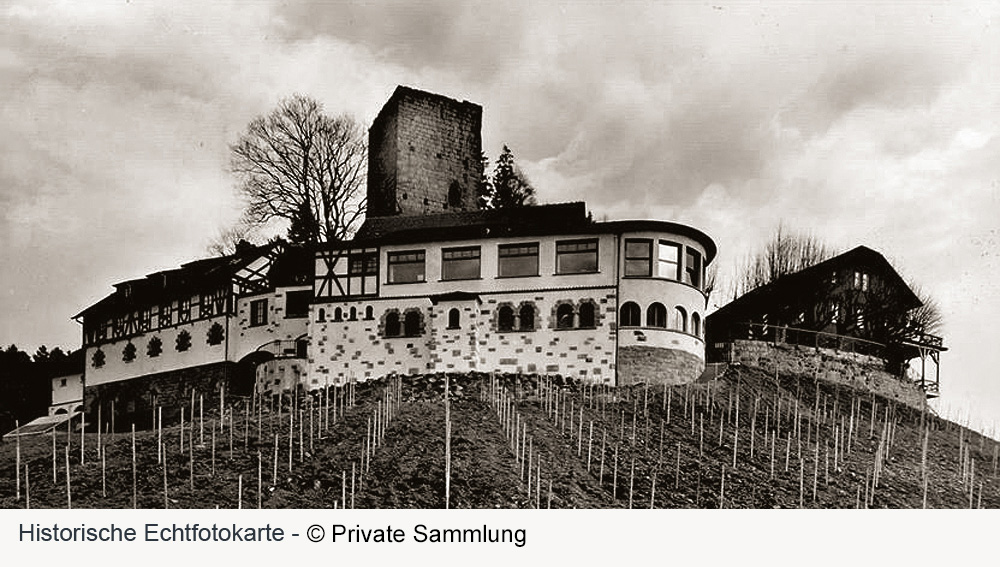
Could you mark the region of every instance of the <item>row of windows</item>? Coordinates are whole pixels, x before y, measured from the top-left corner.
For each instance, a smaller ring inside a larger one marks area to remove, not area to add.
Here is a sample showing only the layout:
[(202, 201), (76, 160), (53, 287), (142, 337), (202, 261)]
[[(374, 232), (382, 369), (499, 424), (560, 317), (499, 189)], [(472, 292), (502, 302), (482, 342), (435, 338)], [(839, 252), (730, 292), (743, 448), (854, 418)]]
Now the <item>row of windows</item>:
[[(653, 239), (625, 239), (625, 275), (629, 277), (654, 277), (682, 281), (700, 289), (703, 284), (703, 263), (700, 251), (673, 242), (657, 241), (654, 269)], [(598, 272), (599, 246), (597, 238), (556, 242), (555, 274), (582, 274)], [(539, 243), (499, 244), (497, 250), (498, 278), (539, 276)], [(481, 248), (477, 246), (442, 249), (441, 281), (448, 281), (481, 278)], [(388, 252), (388, 283), (410, 283), (426, 281), (426, 252), (422, 250)], [(373, 267), (365, 275), (374, 274), (377, 269)]]
[[(88, 326), (85, 337), (86, 343), (90, 344), (110, 338), (115, 339), (165, 328), (199, 319), (224, 315), (230, 312), (230, 298), (223, 290), (196, 296), (197, 302), (193, 302), (193, 298), (185, 298), (177, 301), (135, 311), (115, 317), (106, 322), (92, 327)], [(285, 318), (307, 317), (312, 290), (287, 291), (285, 298)], [(268, 320), (267, 298), (250, 302), (250, 326), (266, 325)]]
[[(509, 304), (500, 305), (497, 310), (496, 327), (498, 332), (525, 331), (532, 331), (536, 329), (537, 316), (535, 304), (526, 302), (516, 308)], [(591, 301), (584, 301), (576, 309), (571, 302), (560, 303), (556, 309), (556, 329), (582, 329), (595, 328), (597, 324), (597, 305)], [(386, 313), (383, 332), (386, 337), (404, 336), (409, 337), (421, 335), (423, 324), (422, 313), (417, 309), (409, 309), (401, 317), (398, 310), (392, 309)], [(453, 308), (448, 311), (447, 328), (452, 330), (461, 328), (461, 313), (459, 309)], [(365, 310), (370, 313), (370, 306)]]
[[(358, 320), (358, 309), (352, 306), (346, 311), (340, 307), (335, 308), (333, 311), (331, 322), (354, 321)], [(325, 308), (319, 308), (317, 314), (317, 322), (327, 322), (327, 313)], [(374, 311), (372, 306), (366, 306), (364, 313), (364, 320), (373, 320)]]
[[(675, 306), (669, 322), (667, 308), (659, 302), (654, 302), (647, 307), (646, 311), (645, 326), (656, 328), (669, 328), (698, 336), (702, 333), (700, 315), (695, 312), (690, 315), (690, 329), (687, 311), (682, 306)], [(620, 309), (619, 327), (635, 327), (642, 326), (642, 310), (637, 303), (630, 301), (623, 304)]]
[[(624, 273), (626, 277), (654, 277), (680, 281), (701, 289), (703, 285), (703, 266), (701, 254), (698, 250), (675, 243), (661, 240), (657, 241), (650, 239), (625, 239), (625, 258)], [(684, 252), (682, 265), (682, 249)]]
[[(596, 273), (598, 269), (598, 241), (593, 239), (556, 242), (556, 274), (573, 274)], [(498, 278), (539, 276), (539, 243), (498, 244), (497, 254)], [(447, 281), (452, 280), (475, 279), (481, 277), (481, 249), (478, 245), (469, 247), (449, 248), (442, 249), (442, 267), (441, 280)], [(426, 281), (425, 261), (426, 253), (422, 250), (412, 251), (388, 252), (388, 283), (409, 283)]]

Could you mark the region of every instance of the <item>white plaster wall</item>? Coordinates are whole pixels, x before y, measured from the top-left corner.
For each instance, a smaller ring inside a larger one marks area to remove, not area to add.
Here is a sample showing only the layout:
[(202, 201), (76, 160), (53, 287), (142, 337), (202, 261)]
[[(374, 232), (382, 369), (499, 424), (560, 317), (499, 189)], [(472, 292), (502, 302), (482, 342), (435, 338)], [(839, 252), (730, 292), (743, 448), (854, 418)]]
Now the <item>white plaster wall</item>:
[[(481, 305), (479, 300), (472, 299), (457, 301), (442, 301), (433, 307), (429, 329), (431, 333), (431, 340), (429, 344), (434, 371), (442, 372), (463, 372), (474, 371), (479, 368), (479, 339), (481, 332)], [(460, 314), (458, 329), (448, 329), (449, 312), (453, 309), (458, 309)]]
[[(429, 324), (432, 304), (428, 298), (394, 298), (349, 302), (335, 302), (314, 304), (310, 321), (310, 376), (323, 385), (328, 378), (331, 384), (340, 383), (353, 377), (358, 380), (380, 377), (393, 372), (401, 374), (425, 373), (434, 370), (429, 355), (429, 330), (417, 337), (383, 337), (379, 327), (388, 309), (395, 308), (402, 314), (406, 309), (417, 308), (422, 312), (425, 326)], [(347, 310), (354, 305), (362, 315), (367, 304), (374, 307), (374, 320), (364, 320), (333, 322), (329, 317), (337, 305)], [(327, 322), (315, 322), (315, 312), (320, 308), (325, 308), (328, 315)]]
[[(614, 287), (608, 287), (600, 290), (565, 290), (542, 293), (502, 294), (485, 296), (480, 315), (479, 368), (484, 371), (517, 372), (552, 374), (610, 383), (614, 383), (615, 357), (615, 318)], [(570, 300), (577, 303), (583, 300), (592, 300), (598, 305), (598, 327), (591, 329), (556, 329), (553, 310), (559, 300)], [(537, 308), (536, 331), (497, 332), (495, 324), (496, 309), (504, 302), (509, 302), (516, 308), (523, 301), (532, 301)]]
[[(305, 286), (284, 287), (263, 293), (240, 297), (236, 302), (236, 312), (230, 323), (230, 361), (238, 361), (267, 343), (277, 340), (294, 340), (308, 332), (309, 316), (297, 318), (285, 318), (285, 303), (286, 295), (289, 291), (310, 290), (312, 286)], [(250, 326), (250, 302), (266, 298), (268, 309), (267, 324), (258, 326)]]
[[(140, 334), (129, 339), (123, 339), (86, 348), (85, 371), (87, 385), (91, 386), (184, 368), (225, 361), (226, 340), (217, 345), (209, 345), (207, 341), (208, 332), (212, 325), (217, 322), (225, 329), (227, 325), (226, 316), (219, 316), (214, 318), (185, 323), (172, 327)], [(182, 353), (176, 350), (176, 340), (180, 332), (185, 330), (191, 335), (191, 347)], [(162, 352), (156, 357), (150, 357), (147, 353), (148, 342), (154, 336), (159, 337), (162, 342)], [(124, 362), (123, 357), (124, 348), (130, 341), (136, 346), (136, 359), (130, 362)], [(93, 367), (93, 353), (99, 349), (105, 353), (105, 365), (99, 368)]]
[[(80, 402), (83, 398), (83, 373), (56, 377), (51, 380), (52, 386), (51, 406), (55, 406), (72, 402)], [(62, 380), (66, 380), (66, 385), (62, 386)]]

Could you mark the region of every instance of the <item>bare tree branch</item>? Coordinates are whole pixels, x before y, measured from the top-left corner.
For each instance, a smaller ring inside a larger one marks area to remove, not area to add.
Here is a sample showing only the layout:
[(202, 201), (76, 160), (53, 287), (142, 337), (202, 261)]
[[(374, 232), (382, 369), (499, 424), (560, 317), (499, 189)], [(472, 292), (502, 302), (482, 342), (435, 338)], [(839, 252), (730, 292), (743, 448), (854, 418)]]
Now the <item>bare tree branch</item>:
[[(310, 221), (316, 225), (315, 230), (302, 230), (301, 223), (295, 233), (324, 241), (334, 241), (349, 238), (365, 211), (365, 183), (367, 148), (363, 129), (349, 116), (328, 117), (318, 102), (306, 96), (293, 95), (268, 114), (251, 120), (246, 130), (231, 148), (231, 169), (238, 179), (240, 189), (248, 202), (246, 216), (251, 223), (262, 224), (277, 219), (286, 220), (290, 223)], [(302, 219), (304, 209), (310, 211), (309, 219)]]

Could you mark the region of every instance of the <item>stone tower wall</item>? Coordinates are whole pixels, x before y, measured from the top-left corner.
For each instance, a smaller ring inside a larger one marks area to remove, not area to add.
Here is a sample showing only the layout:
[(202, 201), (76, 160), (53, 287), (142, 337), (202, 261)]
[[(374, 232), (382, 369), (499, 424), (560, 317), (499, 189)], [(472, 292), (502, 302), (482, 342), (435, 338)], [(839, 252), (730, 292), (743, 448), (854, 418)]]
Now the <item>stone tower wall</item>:
[(481, 129), (482, 107), (466, 101), (460, 102), (443, 96), (399, 86), (373, 123), (369, 133), (368, 212), (370, 216), (415, 215), (477, 209), (477, 188), (483, 174)]

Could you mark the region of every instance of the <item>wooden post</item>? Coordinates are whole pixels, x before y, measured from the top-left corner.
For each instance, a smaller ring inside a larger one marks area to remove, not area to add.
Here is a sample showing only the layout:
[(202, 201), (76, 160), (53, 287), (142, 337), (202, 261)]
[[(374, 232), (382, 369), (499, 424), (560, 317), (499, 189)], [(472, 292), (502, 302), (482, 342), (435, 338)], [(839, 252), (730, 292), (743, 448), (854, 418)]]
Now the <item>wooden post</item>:
[(20, 471), (21, 459), (20, 440), (19, 421), (15, 419), (15, 429), (16, 451), (16, 461), (15, 465), (16, 471), (16, 501), (21, 500), (21, 478)]
[(157, 409), (157, 446), (158, 464), (164, 460), (163, 450), (162, 435), (162, 407), (158, 406)]
[(204, 447), (204, 412), (204, 395), (199, 393), (199, 445)]
[(107, 498), (106, 487), (106, 449), (102, 447), (100, 451), (101, 461), (101, 471), (102, 493), (102, 498)]
[(136, 452), (135, 429), (135, 424), (132, 422), (131, 429), (132, 435), (131, 439), (132, 475), (132, 499), (133, 509), (137, 509), (137, 473)]
[(635, 462), (635, 456), (633, 452), (630, 470), (629, 489), (629, 509), (632, 509), (633, 505), (634, 482)]
[(620, 443), (616, 442), (614, 457), (613, 474), (613, 483), (612, 498), (614, 502), (617, 497), (617, 481), (618, 459), (619, 444)]
[(184, 453), (184, 441), (185, 421), (184, 406), (182, 405), (180, 409), (180, 422), (179, 426), (180, 436), (180, 452), (182, 456)]
[(606, 441), (607, 434), (606, 430), (602, 429), (602, 437), (601, 454), (599, 472), (599, 484), (603, 487), (603, 477), (605, 465)]
[(242, 509), (242, 503), (243, 481), (243, 476), (241, 473), (238, 477), (238, 509)]
[(163, 489), (164, 505), (164, 509), (169, 509), (168, 492), (167, 467), (167, 461), (165, 458), (162, 463), (162, 471)]
[(52, 449), (52, 473), (53, 483), (55, 486), (58, 482), (57, 477), (57, 468), (56, 445), (56, 427), (53, 427), (51, 431)]
[(594, 421), (590, 420), (589, 427), (589, 431), (587, 449), (587, 470), (589, 474), (591, 467), (592, 446), (593, 438), (593, 422)]
[(272, 486), (276, 488), (278, 481), (277, 473), (278, 469), (278, 436), (276, 432), (274, 435), (273, 468)]
[(724, 500), (725, 478), (725, 464), (721, 465), (720, 486), (719, 502), (718, 507), (720, 509), (724, 508)]
[(260, 450), (258, 450), (257, 455), (258, 459), (257, 496), (257, 508), (260, 509), (262, 508), (262, 455)]
[(680, 453), (681, 445), (678, 441), (676, 448), (676, 454), (675, 477), (675, 483), (674, 485), (675, 489), (679, 489), (680, 463), (680, 459), (681, 455)]
[(211, 476), (214, 477), (215, 475), (215, 467), (216, 445), (216, 431), (215, 422), (213, 419), (211, 430), (212, 434), (211, 436), (212, 440), (211, 453)]
[(65, 446), (65, 460), (66, 482), (67, 509), (72, 509), (71, 488), (71, 477), (69, 457), (69, 446)]
[[(29, 465), (25, 463), (25, 469), (24, 473), (25, 479), (25, 487), (26, 505), (26, 509), (31, 509), (30, 492)], [(980, 492), (980, 498), (981, 496), (981, 490)]]
[(445, 416), (445, 509), (449, 509), (450, 505), (450, 484), (451, 462), (451, 446), (450, 448), (451, 436), (450, 405), (450, 384), (449, 375), (445, 373), (445, 389), (444, 394)]

